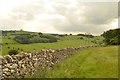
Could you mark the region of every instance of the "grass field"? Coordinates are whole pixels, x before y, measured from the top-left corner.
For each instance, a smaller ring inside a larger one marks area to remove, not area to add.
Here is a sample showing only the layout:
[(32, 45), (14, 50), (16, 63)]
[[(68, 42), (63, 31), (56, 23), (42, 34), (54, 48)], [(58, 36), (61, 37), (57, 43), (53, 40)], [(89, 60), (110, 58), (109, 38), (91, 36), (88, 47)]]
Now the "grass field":
[(46, 69), (46, 71), (41, 74), (38, 70), (36, 73), (36, 74), (28, 76), (26, 77), (33, 78), (41, 77), (44, 78), (117, 78), (118, 76), (118, 47), (116, 46), (108, 46), (110, 47), (105, 47), (91, 48), (84, 50), (78, 52), (72, 56), (62, 62), (61, 62), (56, 65), (55, 65), (53, 70), (50, 70)]
[[(24, 52), (30, 52), (34, 50), (34, 48), (37, 52), (38, 51), (42, 49), (55, 49), (62, 48), (71, 47), (75, 47), (84, 46), (85, 44), (85, 39), (82, 40), (77, 38), (79, 38), (79, 36), (67, 36), (63, 38), (61, 38), (58, 42), (50, 43), (40, 43), (26, 44), (20, 44), (16, 42), (12, 39), (8, 39), (7, 35), (6, 37), (3, 37), (2, 40), (3, 44), (2, 49), (2, 55), (7, 55), (9, 50), (8, 47), (10, 47), (10, 49), (13, 49), (14, 46), (15, 49), (19, 49), (17, 48), (22, 49), (23, 49)], [(91, 40), (94, 40), (92, 39), (91, 38), (89, 43), (86, 44), (89, 45), (97, 45), (93, 43), (92, 44)], [(8, 45), (5, 44), (7, 41)]]
[[(34, 50), (35, 49), (36, 51), (40, 51), (42, 49), (54, 49), (63, 48), (76, 47), (88, 45), (99, 45), (92, 42), (91, 41), (95, 40), (99, 43), (100, 42), (102, 42), (103, 38), (100, 36), (95, 37), (93, 38), (89, 38), (89, 41), (87, 44), (85, 44), (88, 39), (87, 37), (80, 36), (70, 35), (63, 37), (56, 36), (54, 37), (58, 38), (58, 41), (53, 43), (37, 43), (27, 44), (23, 44), (17, 43), (17, 42), (13, 40), (14, 36), (14, 35), (11, 34), (25, 34), (38, 35), (38, 33), (36, 32), (20, 31), (15, 31), (15, 33), (11, 32), (9, 32), (8, 31), (7, 36), (2, 36), (2, 54), (3, 56), (8, 54), (8, 52), (9, 50), (15, 48), (13, 49), (18, 49), (18, 48), (20, 49), (19, 52), (21, 52), (21, 49), (25, 52), (30, 52)], [(43, 35), (49, 35), (51, 34), (47, 34), (43, 33)], [(83, 39), (81, 39), (79, 38), (83, 37)], [(5, 44), (8, 43), (7, 45)], [(9, 49), (7, 48), (10, 47)]]
[[(118, 47), (116, 46), (108, 46), (110, 47), (105, 47), (91, 48), (80, 51), (76, 53), (72, 56), (65, 60), (59, 63), (54, 66), (53, 70), (46, 69), (46, 70), (42, 72), (38, 71), (33, 75), (28, 75), (25, 77), (34, 78), (54, 78), (117, 78), (118, 74)], [(3, 36), (2, 39), (2, 56), (7, 55), (9, 50), (14, 48), (15, 49), (20, 49), (19, 52), (20, 52), (22, 48), (24, 52), (30, 52), (34, 50), (39, 51), (42, 49), (56, 49), (65, 48), (76, 47), (90, 45), (99, 45), (98, 43), (103, 41), (103, 38), (100, 36), (92, 38), (89, 38), (89, 39), (89, 43), (85, 44), (88, 39), (88, 38), (84, 37), (82, 38), (84, 39), (80, 39), (81, 36), (77, 36), (71, 35), (73, 36), (58, 37), (58, 42), (48, 43), (38, 43), (26, 44), (22, 44), (18, 43), (12, 39), (14, 37), (10, 35), (10, 32), (7, 36)], [(27, 34), (28, 33), (33, 34), (37, 34), (39, 33), (25, 32), (21, 31), (23, 32), (16, 32), (16, 34), (23, 34), (23, 33)], [(97, 44), (93, 43), (94, 40), (98, 41), (97, 42)], [(10, 49), (7, 48), (10, 47)], [(6, 44), (7, 43), (9, 44)]]

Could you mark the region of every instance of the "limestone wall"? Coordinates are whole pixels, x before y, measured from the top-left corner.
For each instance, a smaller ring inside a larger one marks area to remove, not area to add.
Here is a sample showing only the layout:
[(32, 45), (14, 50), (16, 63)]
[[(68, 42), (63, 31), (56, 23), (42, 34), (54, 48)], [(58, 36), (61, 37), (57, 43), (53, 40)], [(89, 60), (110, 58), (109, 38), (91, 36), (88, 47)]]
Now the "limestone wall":
[(96, 46), (87, 46), (85, 47), (71, 48), (67, 48), (54, 50), (50, 49), (46, 50), (42, 50), (38, 52), (34, 51), (30, 53), (24, 53), (16, 55), (11, 55), (13, 56), (8, 55), (3, 57), (0, 57), (0, 60), (2, 60), (1, 64), (0, 62), (0, 67), (2, 67), (2, 73), (1, 77), (4, 78), (10, 78), (21, 77), (19, 78), (23, 77), (28, 74), (34, 74), (34, 73), (37, 69), (44, 70), (44, 68), (48, 67), (50, 69), (57, 63), (62, 60), (66, 59), (69, 56), (75, 53), (75, 51), (77, 51), (81, 49), (92, 47), (98, 47)]

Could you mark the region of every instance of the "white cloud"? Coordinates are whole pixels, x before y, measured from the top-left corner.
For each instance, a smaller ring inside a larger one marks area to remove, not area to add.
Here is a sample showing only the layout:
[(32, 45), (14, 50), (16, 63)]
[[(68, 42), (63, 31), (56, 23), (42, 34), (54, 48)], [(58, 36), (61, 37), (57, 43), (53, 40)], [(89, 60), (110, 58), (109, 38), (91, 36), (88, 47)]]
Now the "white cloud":
[[(117, 3), (110, 2), (112, 3), (106, 2), (94, 2), (93, 0), (93, 3), (87, 2), (84, 3), (78, 0), (50, 0), (52, 1), (48, 0), (0, 0), (0, 25), (1, 23), (0, 28), (3, 29), (18, 29), (22, 28), (26, 30), (35, 31), (51, 33), (50, 32), (60, 33), (61, 32), (66, 33), (75, 32), (73, 33), (84, 32), (91, 32), (95, 34), (99, 34), (103, 32), (105, 30), (112, 28), (117, 28), (112, 26), (117, 26), (117, 20), (113, 21), (117, 16), (118, 14), (117, 6), (118, 7)], [(87, 1), (89, 0), (84, 0)]]

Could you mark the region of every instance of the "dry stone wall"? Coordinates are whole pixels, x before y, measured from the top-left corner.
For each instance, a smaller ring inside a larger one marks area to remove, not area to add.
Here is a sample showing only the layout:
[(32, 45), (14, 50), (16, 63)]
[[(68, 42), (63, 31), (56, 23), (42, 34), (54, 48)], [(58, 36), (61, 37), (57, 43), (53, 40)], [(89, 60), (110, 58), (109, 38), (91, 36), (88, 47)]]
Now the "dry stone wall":
[(84, 47), (72, 48), (67, 48), (54, 50), (50, 49), (46, 50), (42, 50), (38, 52), (34, 51), (30, 53), (24, 53), (16, 55), (10, 55), (12, 56), (8, 55), (3, 57), (0, 57), (0, 61), (3, 61), (0, 64), (1, 69), (2, 67), (2, 73), (1, 77), (4, 78), (23, 78), (25, 75), (30, 74), (34, 74), (35, 71), (39, 68), (40, 70), (44, 70), (47, 66), (49, 69), (53, 69), (51, 68), (57, 63), (65, 59), (69, 56), (75, 53), (75, 51), (77, 51), (85, 48), (94, 47), (98, 47), (96, 46), (82, 46)]

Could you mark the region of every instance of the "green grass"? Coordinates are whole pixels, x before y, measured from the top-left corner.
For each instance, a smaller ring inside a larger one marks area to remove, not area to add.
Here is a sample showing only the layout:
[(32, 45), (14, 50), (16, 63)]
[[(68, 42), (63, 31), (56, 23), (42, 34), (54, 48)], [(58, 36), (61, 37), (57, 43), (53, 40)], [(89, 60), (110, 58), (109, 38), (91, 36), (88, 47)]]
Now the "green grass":
[[(9, 46), (12, 50), (13, 47), (17, 49), (18, 48), (23, 49), (25, 53), (26, 52), (30, 52), (34, 50), (35, 47), (35, 50), (40, 51), (42, 49), (51, 49), (49, 48), (54, 49), (56, 49), (70, 47), (77, 47), (85, 45), (85, 40), (82, 40), (78, 39), (78, 36), (66, 36), (68, 37), (61, 38), (58, 42), (50, 43), (40, 43), (26, 44), (20, 44), (16, 42), (12, 39), (8, 39), (8, 37), (3, 37), (2, 41), (3, 41), (2, 51), (2, 55), (7, 55), (9, 50), (8, 48)], [(94, 45), (96, 45), (91, 42), (87, 45)], [(7, 41), (8, 45), (5, 44)], [(13, 44), (14, 43), (16, 44)]]
[(31, 75), (26, 77), (35, 78), (39, 77), (46, 78), (117, 78), (118, 76), (118, 47), (116, 46), (110, 46), (108, 47), (91, 48), (84, 50), (80, 51), (75, 54), (67, 59), (61, 62), (56, 65), (55, 65), (53, 70), (50, 70), (46, 69), (46, 70), (42, 75), (39, 71), (34, 74), (36, 75)]

